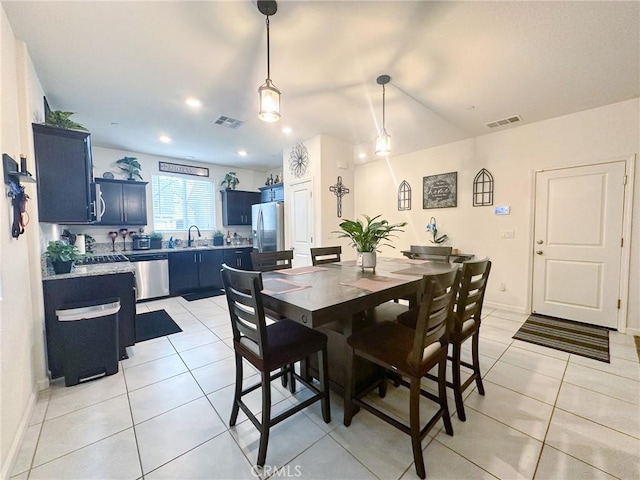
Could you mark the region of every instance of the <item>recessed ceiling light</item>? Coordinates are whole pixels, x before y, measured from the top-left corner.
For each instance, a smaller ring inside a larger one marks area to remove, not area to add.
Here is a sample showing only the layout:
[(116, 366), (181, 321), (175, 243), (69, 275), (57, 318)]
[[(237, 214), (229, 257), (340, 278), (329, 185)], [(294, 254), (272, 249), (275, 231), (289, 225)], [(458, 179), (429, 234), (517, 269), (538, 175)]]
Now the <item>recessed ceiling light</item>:
[(240, 150), (237, 152), (239, 156), (247, 156), (247, 151), (243, 150)]
[(195, 108), (199, 108), (202, 106), (202, 102), (198, 99), (193, 97), (190, 97), (186, 99), (185, 102), (189, 107)]
[(165, 135), (161, 135), (159, 138), (160, 141), (164, 143), (171, 143), (172, 141), (173, 140), (169, 137)]
[(359, 153), (358, 157), (361, 159), (365, 159), (367, 157), (366, 153)]
[(282, 130), (283, 133), (288, 134), (292, 133), (292, 131), (291, 127), (283, 127)]

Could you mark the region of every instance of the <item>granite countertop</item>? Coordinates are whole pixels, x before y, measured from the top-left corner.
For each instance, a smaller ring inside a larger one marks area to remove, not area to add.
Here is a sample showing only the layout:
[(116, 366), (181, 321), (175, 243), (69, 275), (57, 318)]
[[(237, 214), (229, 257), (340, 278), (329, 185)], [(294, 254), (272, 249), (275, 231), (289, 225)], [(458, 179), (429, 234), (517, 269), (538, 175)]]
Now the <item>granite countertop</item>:
[(43, 274), (42, 281), (53, 280), (59, 280), (73, 278), (83, 277), (104, 275), (124, 273), (135, 273), (135, 266), (128, 262), (117, 262), (115, 263), (111, 263), (74, 266), (71, 272), (67, 274), (56, 274), (51, 270), (46, 270)]
[(171, 249), (167, 248), (158, 249), (136, 250), (128, 250), (125, 252), (116, 252), (129, 256), (144, 254), (169, 253), (175, 253), (185, 251), (192, 251), (213, 250), (224, 249), (253, 248), (252, 244), (240, 244), (238, 245), (232, 245), (212, 246), (214, 245), (184, 247), (182, 246)]

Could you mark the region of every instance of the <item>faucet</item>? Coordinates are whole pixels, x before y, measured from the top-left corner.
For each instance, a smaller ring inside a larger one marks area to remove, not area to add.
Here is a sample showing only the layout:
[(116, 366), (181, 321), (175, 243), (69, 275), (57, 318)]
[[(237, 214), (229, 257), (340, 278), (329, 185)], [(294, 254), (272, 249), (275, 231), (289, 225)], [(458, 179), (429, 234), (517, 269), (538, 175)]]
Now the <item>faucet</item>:
[(191, 225), (188, 230), (188, 241), (187, 246), (190, 247), (191, 247), (193, 241), (192, 240), (191, 233), (191, 229), (195, 227), (197, 231), (198, 235), (198, 237), (201, 237), (201, 234), (199, 228), (195, 225)]

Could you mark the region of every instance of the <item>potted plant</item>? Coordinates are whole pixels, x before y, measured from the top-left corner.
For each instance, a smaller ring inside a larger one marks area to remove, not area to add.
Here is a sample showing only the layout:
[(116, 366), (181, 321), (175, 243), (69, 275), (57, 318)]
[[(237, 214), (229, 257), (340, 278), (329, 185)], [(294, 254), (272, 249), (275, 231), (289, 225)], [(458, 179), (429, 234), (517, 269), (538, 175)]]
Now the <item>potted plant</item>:
[(378, 220), (381, 215), (378, 215), (372, 218), (366, 215), (362, 215), (366, 219), (366, 223), (359, 219), (355, 221), (346, 219), (339, 224), (340, 230), (333, 233), (340, 233), (339, 238), (349, 238), (356, 249), (361, 260), (362, 268), (373, 268), (375, 273), (376, 258), (376, 254), (383, 245), (395, 248), (392, 244), (388, 242), (389, 238), (397, 236), (394, 232), (403, 232), (402, 227), (406, 226), (407, 222), (391, 224), (386, 220)]
[(50, 241), (44, 255), (50, 259), (53, 267), (56, 274), (61, 274), (70, 272), (75, 262), (84, 258), (88, 255), (84, 254), (80, 254), (78, 249), (73, 245), (60, 240), (56, 241)]
[(117, 166), (127, 175), (127, 180), (135, 180), (137, 176), (138, 180), (144, 180), (140, 174), (141, 166), (136, 157), (128, 157), (126, 156), (116, 161)]
[(68, 118), (76, 112), (69, 112), (57, 110), (55, 111), (50, 111), (47, 115), (45, 120), (45, 124), (61, 128), (68, 129), (74, 129), (79, 130), (88, 131), (85, 127), (71, 120), (72, 119)]
[(213, 234), (213, 245), (216, 246), (222, 246), (224, 243), (224, 233), (219, 230), (215, 230)]
[(223, 186), (226, 182), (226, 189), (231, 189), (235, 190), (237, 185), (239, 184), (239, 180), (236, 175), (236, 172), (228, 172), (221, 183)]
[(150, 249), (161, 249), (162, 247), (162, 240), (163, 236), (162, 234), (158, 232), (153, 231), (149, 234), (150, 242)]

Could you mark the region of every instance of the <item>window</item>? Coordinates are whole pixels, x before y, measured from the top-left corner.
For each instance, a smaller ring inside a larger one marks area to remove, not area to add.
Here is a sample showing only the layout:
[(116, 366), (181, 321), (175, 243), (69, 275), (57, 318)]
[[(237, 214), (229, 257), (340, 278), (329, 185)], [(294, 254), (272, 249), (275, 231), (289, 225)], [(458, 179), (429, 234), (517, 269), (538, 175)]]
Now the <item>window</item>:
[(155, 230), (166, 231), (186, 231), (190, 225), (194, 224), (203, 230), (215, 230), (215, 212), (213, 183), (205, 180), (187, 179), (172, 176), (152, 175), (153, 217)]

